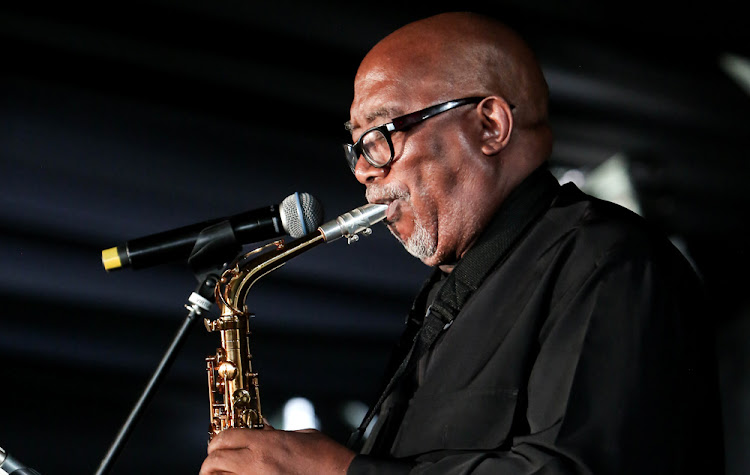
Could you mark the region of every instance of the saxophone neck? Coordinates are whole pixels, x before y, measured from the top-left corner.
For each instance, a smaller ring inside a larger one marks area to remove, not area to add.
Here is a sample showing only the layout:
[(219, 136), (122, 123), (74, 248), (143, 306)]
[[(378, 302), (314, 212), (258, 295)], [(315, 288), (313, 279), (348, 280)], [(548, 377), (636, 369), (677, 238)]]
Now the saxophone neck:
[(371, 233), (370, 226), (385, 219), (388, 206), (381, 204), (367, 204), (339, 216), (335, 219), (324, 224), (312, 233), (288, 243), (279, 240), (252, 251), (235, 260), (225, 271), (215, 289), (216, 301), (220, 309), (222, 317), (245, 314), (245, 301), (248, 291), (257, 280), (280, 267), (294, 257), (324, 242), (331, 242), (345, 236), (350, 243), (357, 240), (360, 234), (367, 235)]
[(252, 251), (240, 257), (225, 270), (215, 289), (217, 304), (223, 317), (246, 313), (245, 306), (245, 300), (250, 289), (259, 279), (282, 266), (291, 259), (325, 241), (323, 234), (318, 230), (310, 234), (285, 244), (282, 240), (273, 242)]

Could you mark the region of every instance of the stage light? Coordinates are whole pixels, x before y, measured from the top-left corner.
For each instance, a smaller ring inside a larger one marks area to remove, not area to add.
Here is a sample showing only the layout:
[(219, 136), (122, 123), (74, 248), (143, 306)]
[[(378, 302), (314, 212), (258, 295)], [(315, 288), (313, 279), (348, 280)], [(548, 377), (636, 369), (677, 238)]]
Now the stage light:
[(619, 152), (603, 162), (585, 175), (585, 182), (582, 188), (583, 191), (593, 196), (616, 203), (638, 214), (642, 214), (641, 207), (636, 194), (628, 170), (628, 161), (626, 156)]
[(750, 94), (750, 60), (741, 56), (728, 53), (725, 53), (719, 57), (719, 64), (722, 70), (728, 75), (748, 94)]
[(314, 406), (308, 399), (300, 397), (295, 397), (287, 401), (283, 408), (283, 416), (282, 430), (295, 430), (311, 428), (316, 429), (320, 429), (319, 419), (316, 416)]

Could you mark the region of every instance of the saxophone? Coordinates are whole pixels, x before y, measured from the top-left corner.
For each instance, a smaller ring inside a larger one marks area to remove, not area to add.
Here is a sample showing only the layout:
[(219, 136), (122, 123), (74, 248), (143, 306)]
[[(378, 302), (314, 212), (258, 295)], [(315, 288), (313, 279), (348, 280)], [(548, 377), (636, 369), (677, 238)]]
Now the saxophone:
[(372, 232), (370, 226), (386, 218), (387, 205), (367, 204), (342, 215), (320, 226), (315, 232), (286, 244), (281, 240), (270, 243), (235, 259), (225, 270), (215, 287), (215, 299), (221, 315), (214, 320), (204, 319), (205, 328), (210, 332), (219, 331), (221, 336), (221, 346), (214, 355), (206, 357), (210, 413), (209, 440), (222, 431), (229, 428), (261, 429), (264, 425), (261, 411), (258, 376), (252, 369), (249, 347), (249, 319), (254, 315), (248, 311), (245, 301), (251, 286), (262, 277), (277, 269), (294, 257), (324, 242), (328, 243), (345, 236), (350, 244), (359, 239), (359, 234), (368, 235)]

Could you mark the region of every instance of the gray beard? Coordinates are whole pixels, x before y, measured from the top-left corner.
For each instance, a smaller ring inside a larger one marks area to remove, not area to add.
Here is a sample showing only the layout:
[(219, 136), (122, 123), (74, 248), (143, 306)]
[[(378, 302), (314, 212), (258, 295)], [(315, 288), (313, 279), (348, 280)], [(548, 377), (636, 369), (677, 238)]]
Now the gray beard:
[[(409, 253), (420, 260), (424, 260), (431, 257), (436, 253), (437, 247), (436, 239), (429, 233), (422, 223), (419, 216), (415, 214), (414, 217), (415, 222), (412, 235), (405, 241), (389, 227), (390, 231)], [(366, 190), (366, 197), (370, 202), (378, 200), (392, 200), (401, 199), (410, 204), (411, 200), (410, 194), (399, 188), (390, 184), (385, 185), (373, 185)]]
[(436, 242), (421, 223), (415, 215), (415, 226), (412, 235), (405, 241), (392, 231), (391, 232), (411, 255), (421, 260), (424, 260), (433, 256), (436, 251)]

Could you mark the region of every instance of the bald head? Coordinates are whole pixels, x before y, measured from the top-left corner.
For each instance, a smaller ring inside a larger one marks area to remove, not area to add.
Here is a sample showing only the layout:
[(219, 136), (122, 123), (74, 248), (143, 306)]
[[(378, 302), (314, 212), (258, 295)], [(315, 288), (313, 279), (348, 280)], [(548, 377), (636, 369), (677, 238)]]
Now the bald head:
[(514, 106), (515, 127), (534, 127), (547, 122), (548, 87), (540, 68), (531, 50), (516, 33), (498, 21), (473, 13), (445, 13), (414, 22), (397, 30), (382, 40), (370, 51), (361, 64), (355, 82), (377, 80), (381, 75), (397, 72), (401, 83), (397, 86), (413, 92), (429, 89), (437, 100), (457, 97), (498, 95)]
[[(354, 168), (356, 178), (367, 187), (367, 201), (388, 204), (387, 220), (389, 228), (411, 253), (429, 265), (440, 265), (444, 270), (463, 256), (509, 194), (549, 157), (552, 139), (547, 122), (547, 84), (532, 52), (516, 33), (495, 20), (469, 13), (446, 13), (406, 25), (380, 41), (364, 58), (356, 75), (349, 125), (357, 152)], [(390, 161), (379, 167), (366, 150), (390, 156)], [(451, 101), (472, 98), (469, 102), (456, 103), (439, 113), (434, 112)]]

